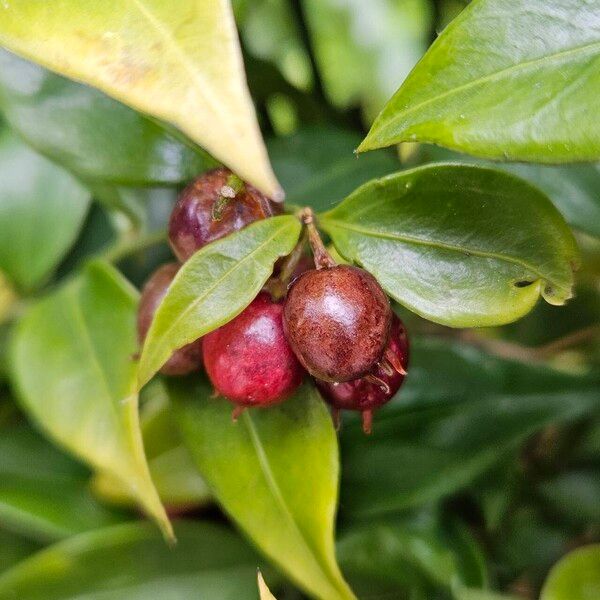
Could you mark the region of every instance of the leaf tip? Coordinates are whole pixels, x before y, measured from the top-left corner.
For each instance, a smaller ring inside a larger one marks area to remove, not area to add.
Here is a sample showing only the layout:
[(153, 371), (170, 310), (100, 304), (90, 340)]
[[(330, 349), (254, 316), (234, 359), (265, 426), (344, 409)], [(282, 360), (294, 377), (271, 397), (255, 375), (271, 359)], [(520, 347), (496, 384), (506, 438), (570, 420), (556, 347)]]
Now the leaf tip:
[(370, 136), (370, 132), (362, 141), (356, 149), (354, 150), (354, 154), (358, 156), (360, 154), (370, 150), (374, 149), (371, 145)]
[(285, 191), (278, 184), (271, 195), (271, 198), (274, 202), (281, 203), (285, 200)]
[(270, 591), (267, 585), (259, 568), (257, 568), (257, 579), (260, 597), (260, 600), (275, 600), (275, 598)]
[(165, 513), (165, 518), (161, 520), (160, 525), (159, 525), (163, 536), (169, 548), (174, 549), (177, 544), (177, 539), (171, 523)]

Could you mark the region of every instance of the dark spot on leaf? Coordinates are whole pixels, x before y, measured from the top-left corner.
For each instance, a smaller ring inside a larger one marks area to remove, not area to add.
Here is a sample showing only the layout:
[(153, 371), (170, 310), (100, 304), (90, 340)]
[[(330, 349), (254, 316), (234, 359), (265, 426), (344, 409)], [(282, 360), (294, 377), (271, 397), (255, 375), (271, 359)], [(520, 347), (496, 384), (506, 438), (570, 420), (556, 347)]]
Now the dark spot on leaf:
[(527, 287), (533, 284), (534, 282), (535, 281), (530, 281), (524, 280), (522, 281), (518, 281), (514, 283), (514, 286), (518, 288), (522, 288)]

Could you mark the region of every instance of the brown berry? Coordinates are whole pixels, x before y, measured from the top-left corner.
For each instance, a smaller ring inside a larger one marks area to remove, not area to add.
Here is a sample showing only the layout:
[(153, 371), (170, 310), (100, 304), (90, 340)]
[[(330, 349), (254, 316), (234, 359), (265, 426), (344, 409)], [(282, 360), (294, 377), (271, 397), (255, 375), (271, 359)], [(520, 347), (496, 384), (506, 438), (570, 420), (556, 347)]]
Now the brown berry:
[(331, 382), (341, 382), (355, 379), (369, 372), (382, 356), (388, 341), (392, 313), (388, 298), (374, 277), (363, 269), (348, 265), (339, 265), (331, 267), (308, 271), (300, 275), (290, 286), (284, 308), (284, 324), (289, 343), (304, 367), (316, 378)]

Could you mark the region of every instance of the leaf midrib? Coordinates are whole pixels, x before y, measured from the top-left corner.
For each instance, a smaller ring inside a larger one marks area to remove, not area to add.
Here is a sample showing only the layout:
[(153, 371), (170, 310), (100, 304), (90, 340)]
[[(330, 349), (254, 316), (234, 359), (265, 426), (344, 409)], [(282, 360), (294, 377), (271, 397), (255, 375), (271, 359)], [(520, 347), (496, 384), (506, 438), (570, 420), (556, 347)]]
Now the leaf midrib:
[(211, 87), (200, 72), (181, 49), (171, 33), (141, 0), (131, 0), (133, 5), (143, 17), (164, 41), (168, 49), (177, 56), (182, 66), (196, 83), (196, 89), (213, 111), (220, 119), (220, 126), (228, 130), (232, 135), (236, 134), (231, 124), (230, 119), (223, 109), (217, 98), (209, 92)]
[(551, 277), (540, 272), (539, 269), (531, 265), (526, 261), (513, 257), (479, 249), (475, 249), (467, 247), (461, 247), (456, 245), (443, 242), (426, 240), (405, 235), (392, 234), (376, 231), (356, 225), (351, 225), (345, 222), (323, 217), (321, 220), (322, 223), (326, 222), (340, 229), (344, 229), (365, 235), (365, 236), (391, 240), (409, 244), (431, 247), (463, 254), (468, 254), (484, 258), (489, 258), (505, 262), (519, 266), (532, 272), (537, 275), (540, 279), (553, 282), (552, 284), (564, 291), (568, 291), (564, 284), (559, 283)]
[[(288, 221), (280, 226), (273, 234), (262, 242), (253, 250), (236, 262), (234, 266), (225, 272), (225, 274), (211, 284), (204, 292), (202, 296), (197, 297), (195, 301), (189, 304), (187, 307), (176, 319), (172, 320), (170, 325), (164, 332), (161, 337), (163, 341), (179, 323), (183, 319), (202, 302), (205, 301), (206, 297), (219, 285), (249, 260), (254, 260), (254, 255), (260, 251), (271, 242), (294, 222)], [(164, 341), (155, 345), (155, 349), (153, 353), (142, 362), (146, 364), (164, 349), (165, 343)], [(173, 281), (176, 282), (181, 274), (181, 270)], [(151, 339), (150, 333), (147, 339)], [(144, 359), (144, 355), (142, 351), (142, 359)]]
[[(600, 41), (596, 41), (574, 48), (568, 49), (527, 61), (521, 62), (470, 81), (413, 105), (406, 109), (398, 113), (381, 128), (383, 130), (391, 128), (398, 122), (406, 118), (406, 116), (419, 110), (424, 107), (481, 84), (500, 79), (504, 76), (523, 69), (524, 70), (537, 64), (563, 58), (571, 55), (584, 54), (591, 49), (598, 47), (600, 49)], [(362, 144), (371, 136), (369, 134)]]
[(112, 412), (116, 419), (117, 428), (121, 430), (120, 414), (115, 405), (115, 401), (108, 382), (108, 378), (96, 354), (84, 315), (79, 303), (77, 295), (77, 288), (71, 288), (66, 294), (74, 316), (73, 322), (77, 329), (80, 333), (84, 348), (90, 359), (90, 363), (93, 367), (103, 388)]
[(249, 411), (245, 411), (242, 415), (243, 421), (249, 432), (251, 441), (263, 473), (267, 486), (289, 524), (292, 530), (296, 532), (298, 537), (308, 552), (310, 559), (316, 566), (318, 571), (321, 572), (328, 584), (338, 592), (336, 585), (332, 585), (329, 575), (323, 569), (316, 559), (313, 548), (295, 520), (290, 509), (287, 505), (272, 470), (264, 447), (261, 441)]

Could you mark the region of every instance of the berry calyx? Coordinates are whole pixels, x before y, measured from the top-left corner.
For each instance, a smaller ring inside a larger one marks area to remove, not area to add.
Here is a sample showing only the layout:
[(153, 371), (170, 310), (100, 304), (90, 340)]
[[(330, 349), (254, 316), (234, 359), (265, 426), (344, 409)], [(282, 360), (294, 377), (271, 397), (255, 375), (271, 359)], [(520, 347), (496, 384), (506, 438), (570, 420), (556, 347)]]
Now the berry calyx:
[(284, 308), (284, 326), (289, 343), (302, 365), (316, 378), (331, 382), (342, 382), (352, 380), (367, 374), (382, 357), (388, 340), (392, 314), (388, 298), (375, 278), (363, 269), (348, 265), (337, 265), (304, 272), (290, 285)]
[(206, 335), (203, 339), (203, 352), (206, 371), (216, 391), (238, 405), (245, 406), (267, 406), (278, 402), (286, 398), (301, 384), (303, 371), (285, 337), (282, 320), (283, 307), (281, 303), (273, 301), (269, 294), (260, 293), (250, 305), (237, 317), (222, 327)]
[(171, 247), (180, 262), (184, 262), (198, 250), (210, 242), (219, 239), (256, 221), (281, 213), (281, 205), (270, 200), (250, 184), (242, 182), (229, 170), (223, 167), (203, 174), (187, 186), (181, 193), (172, 211), (169, 224), (169, 239)]
[(409, 343), (405, 328), (401, 320), (393, 314), (389, 340), (382, 358), (368, 375), (350, 381), (339, 383), (331, 383), (316, 379), (316, 384), (325, 400), (333, 407), (336, 423), (339, 419), (339, 410), (348, 410), (361, 411), (363, 419), (363, 430), (367, 433), (371, 433), (372, 412), (386, 403), (394, 396), (404, 381), (407, 371), (409, 356)]
[[(179, 268), (178, 263), (168, 263), (156, 270), (143, 287), (138, 307), (137, 326), (139, 344), (143, 343), (150, 327), (156, 311)], [(159, 371), (165, 375), (184, 375), (200, 369), (202, 365), (202, 338), (175, 351)]]

